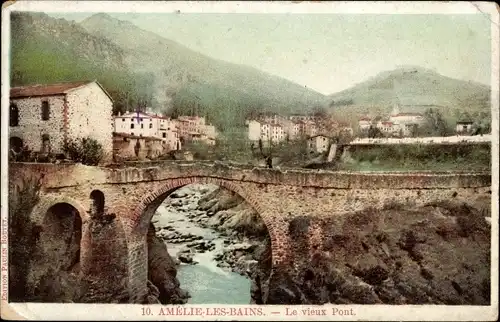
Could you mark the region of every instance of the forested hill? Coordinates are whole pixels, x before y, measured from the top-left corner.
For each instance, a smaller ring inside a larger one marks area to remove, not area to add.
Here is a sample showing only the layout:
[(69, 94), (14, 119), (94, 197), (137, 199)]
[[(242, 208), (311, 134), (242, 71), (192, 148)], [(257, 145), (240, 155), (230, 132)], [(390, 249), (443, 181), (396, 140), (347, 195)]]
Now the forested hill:
[(117, 20), (106, 14), (96, 14), (79, 23), (52, 18), (42, 13), (12, 13), (12, 50), (11, 59), (12, 86), (19, 85), (88, 79), (96, 79), (108, 90), (115, 100), (115, 111), (122, 111), (140, 106), (151, 106), (159, 111), (168, 110), (177, 114), (202, 114), (221, 129), (243, 125), (248, 112), (269, 111), (282, 113), (311, 111), (315, 107), (324, 106), (326, 99), (324, 95), (279, 77), (271, 75), (250, 67), (223, 62), (193, 51), (177, 43), (150, 32), (142, 30), (129, 22)]

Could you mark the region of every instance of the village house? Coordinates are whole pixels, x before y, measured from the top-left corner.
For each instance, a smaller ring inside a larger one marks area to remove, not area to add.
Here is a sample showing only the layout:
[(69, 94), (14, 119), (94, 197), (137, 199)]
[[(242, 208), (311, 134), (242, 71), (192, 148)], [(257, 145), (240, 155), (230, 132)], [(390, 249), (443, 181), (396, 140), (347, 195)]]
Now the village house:
[(129, 112), (124, 114), (120, 114), (114, 117), (114, 132), (119, 133), (126, 133), (133, 136), (152, 137), (159, 138), (165, 142), (169, 150), (181, 150), (181, 144), (177, 127), (177, 122), (167, 117), (150, 112), (149, 113), (141, 112)]
[(217, 136), (217, 132), (214, 125), (207, 124), (204, 117), (196, 116), (178, 116), (178, 121), (179, 137), (186, 142), (194, 142), (192, 141), (201, 142), (211, 145), (214, 145)]
[(256, 120), (249, 120), (248, 123), (248, 139), (251, 141), (258, 141), (260, 138), (261, 140), (261, 129), (262, 123)]
[(279, 124), (271, 124), (271, 128), (270, 126), (271, 132), (271, 142), (275, 144), (278, 144), (286, 139), (285, 134), (284, 127)]
[(304, 131), (305, 129), (305, 135), (309, 137), (312, 137), (318, 134), (319, 128), (317, 124), (313, 121), (309, 120), (304, 122), (305, 124)]
[(464, 118), (462, 118), (462, 119), (456, 122), (456, 133), (459, 134), (468, 134), (472, 132), (474, 122), (472, 120)]
[(286, 140), (287, 136), (287, 128), (281, 124), (275, 123), (269, 123), (261, 121), (253, 120), (248, 121), (248, 139), (253, 142), (261, 141), (263, 145), (268, 145), (272, 143), (274, 144), (278, 144)]
[(387, 134), (392, 134), (398, 131), (399, 128), (395, 126), (393, 122), (387, 121), (379, 121), (376, 126), (382, 133)]
[(372, 120), (368, 117), (364, 116), (366, 117), (361, 117), (358, 122), (359, 130), (362, 131), (368, 131), (368, 130), (372, 125)]
[(394, 107), (389, 119), (389, 122), (393, 122), (393, 131), (403, 135), (404, 136), (410, 136), (415, 128), (421, 125), (425, 122), (423, 115), (419, 113), (405, 112), (399, 112), (400, 107), (397, 103)]
[(325, 135), (316, 135), (309, 138), (308, 141), (307, 147), (309, 152), (321, 153), (326, 152), (328, 151), (330, 144), (330, 138)]
[(303, 135), (305, 134), (305, 122), (300, 120), (295, 120), (290, 122), (287, 131), (288, 136), (290, 140), (294, 140), (298, 139)]
[(104, 153), (103, 162), (111, 160), (113, 149), (113, 142), (112, 135), (113, 129), (112, 108), (113, 102), (110, 96), (102, 86), (96, 81), (80, 81), (74, 82), (16, 87), (10, 88), (9, 139), (11, 149), (17, 152), (24, 146), (30, 150), (44, 154), (64, 154), (64, 145), (68, 140), (87, 137), (94, 139), (102, 145)]

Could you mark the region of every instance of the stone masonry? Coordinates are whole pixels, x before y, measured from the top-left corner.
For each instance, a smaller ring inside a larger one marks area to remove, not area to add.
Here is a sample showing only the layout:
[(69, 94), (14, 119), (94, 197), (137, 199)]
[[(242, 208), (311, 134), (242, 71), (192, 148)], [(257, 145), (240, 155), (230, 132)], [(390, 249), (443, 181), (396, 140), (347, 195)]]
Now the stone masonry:
[(105, 155), (103, 161), (111, 161), (113, 148), (112, 135), (113, 128), (112, 119), (112, 101), (108, 93), (96, 82), (79, 82), (28, 86), (11, 88), (10, 95), (11, 112), (17, 109), (17, 117), (15, 122), (9, 126), (9, 138), (20, 138), (30, 150), (39, 152), (43, 150), (43, 144), (48, 145), (47, 150), (42, 152), (62, 153), (64, 142), (68, 139), (90, 137), (98, 141), (103, 147)]
[[(168, 195), (180, 187), (194, 183), (209, 183), (218, 185), (240, 195), (260, 214), (268, 229), (271, 239), (273, 270), (284, 269), (293, 270), (293, 257), (290, 253), (291, 241), (288, 235), (289, 223), (295, 216), (320, 217), (337, 216), (369, 207), (382, 208), (395, 203), (401, 203), (418, 206), (435, 201), (452, 199), (473, 204), (491, 200), (491, 173), (420, 172), (362, 173), (309, 170), (285, 170), (255, 168), (217, 163), (167, 161), (159, 163), (141, 164), (117, 168), (84, 166), (79, 164), (56, 164), (11, 163), (9, 167), (10, 189), (14, 189), (27, 176), (41, 177), (42, 182), (41, 201), (33, 211), (33, 220), (41, 225), (48, 210), (57, 203), (71, 204), (81, 216), (83, 229), (81, 240), (80, 263), (83, 274), (98, 275), (101, 282), (107, 285), (111, 283), (116, 270), (128, 272), (126, 287), (132, 302), (140, 302), (147, 291), (147, 233), (149, 224), (156, 209)], [(114, 220), (113, 229), (89, 231), (87, 223), (93, 216), (90, 210), (95, 201), (90, 194), (99, 190), (104, 195), (103, 214)], [(310, 226), (310, 252), (322, 248), (321, 227)], [(106, 271), (107, 267), (113, 267), (113, 271)]]

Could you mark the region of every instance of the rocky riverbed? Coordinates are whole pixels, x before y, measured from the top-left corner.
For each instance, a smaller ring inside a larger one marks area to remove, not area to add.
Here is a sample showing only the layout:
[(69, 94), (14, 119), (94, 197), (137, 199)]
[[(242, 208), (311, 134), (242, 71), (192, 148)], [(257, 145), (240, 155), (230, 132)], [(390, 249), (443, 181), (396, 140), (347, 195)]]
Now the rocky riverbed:
[[(205, 275), (209, 279), (210, 273), (222, 275), (213, 277), (224, 281), (231, 281), (239, 286), (235, 287), (233, 296), (227, 300), (241, 304), (250, 303), (250, 291), (251, 277), (255, 275), (259, 261), (269, 246), (269, 238), (267, 230), (259, 215), (252, 209), (238, 196), (228, 191), (212, 185), (190, 185), (173, 192), (158, 209), (152, 220), (156, 237), (161, 240), (167, 245), (169, 254), (176, 262), (181, 288), (187, 288), (191, 295), (199, 293), (199, 285), (194, 285), (191, 289), (185, 285), (190, 283), (196, 275)], [(196, 299), (189, 300), (190, 303), (197, 302), (202, 298), (206, 298), (206, 294), (202, 294)], [(189, 276), (189, 280), (183, 281), (183, 275)], [(196, 269), (187, 266), (199, 265)], [(230, 273), (238, 273), (240, 277), (235, 276)]]

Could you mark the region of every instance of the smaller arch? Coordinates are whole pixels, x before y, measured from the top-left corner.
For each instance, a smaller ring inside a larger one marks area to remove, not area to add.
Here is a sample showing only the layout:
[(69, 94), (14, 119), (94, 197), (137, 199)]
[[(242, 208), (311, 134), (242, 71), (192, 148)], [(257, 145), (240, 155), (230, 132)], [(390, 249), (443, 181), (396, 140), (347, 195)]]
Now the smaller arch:
[(85, 209), (79, 202), (72, 198), (64, 196), (42, 196), (40, 201), (32, 210), (30, 218), (32, 218), (33, 222), (39, 225), (42, 224), (44, 216), (53, 205), (60, 203), (66, 203), (74, 207), (78, 212), (81, 217), (83, 223), (87, 222), (89, 218), (88, 213)]
[(92, 216), (98, 216), (103, 214), (104, 212), (105, 201), (105, 197), (103, 192), (99, 190), (93, 190), (90, 194), (90, 199), (92, 200), (90, 212)]

